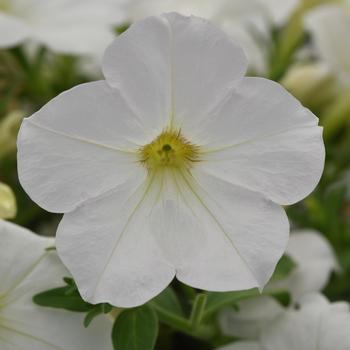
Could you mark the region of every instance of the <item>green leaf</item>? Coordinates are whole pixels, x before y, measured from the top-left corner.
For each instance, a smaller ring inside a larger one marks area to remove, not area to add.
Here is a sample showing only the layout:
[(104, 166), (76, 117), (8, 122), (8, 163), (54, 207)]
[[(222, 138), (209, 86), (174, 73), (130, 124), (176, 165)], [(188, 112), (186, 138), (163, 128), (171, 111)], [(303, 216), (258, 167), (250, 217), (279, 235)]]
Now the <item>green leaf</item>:
[(63, 279), (67, 285), (64, 287), (57, 288), (45, 291), (34, 296), (33, 298), (33, 302), (38, 305), (46, 307), (50, 307), (62, 309), (79, 312), (88, 312), (96, 307), (95, 306), (84, 301), (81, 297), (78, 291), (75, 283), (73, 279), (68, 277), (63, 278)]
[(112, 340), (114, 349), (121, 350), (152, 350), (154, 349), (158, 333), (158, 319), (154, 310), (149, 305), (145, 305), (137, 308), (129, 309), (124, 310), (116, 320), (113, 327), (112, 334)]
[(177, 296), (172, 287), (168, 286), (166, 289), (153, 299), (152, 298), (151, 304), (157, 309), (161, 309), (170, 312), (179, 316), (184, 316), (183, 310), (181, 306), (180, 302)]
[(296, 264), (293, 260), (292, 258), (287, 255), (283, 255), (283, 256), (278, 263), (271, 279), (271, 282), (275, 282), (283, 279), (287, 277), (292, 271), (296, 266)]
[(94, 318), (102, 314), (106, 314), (110, 312), (113, 308), (110, 304), (106, 303), (102, 303), (102, 304), (95, 305), (95, 307), (90, 311), (86, 314), (84, 321), (84, 326), (87, 328), (90, 324)]
[(278, 301), (282, 306), (287, 307), (290, 305), (291, 301), (291, 296), (289, 292), (280, 290), (281, 291), (275, 290), (277, 291), (272, 290), (271, 291), (267, 291), (265, 294), (269, 295)]

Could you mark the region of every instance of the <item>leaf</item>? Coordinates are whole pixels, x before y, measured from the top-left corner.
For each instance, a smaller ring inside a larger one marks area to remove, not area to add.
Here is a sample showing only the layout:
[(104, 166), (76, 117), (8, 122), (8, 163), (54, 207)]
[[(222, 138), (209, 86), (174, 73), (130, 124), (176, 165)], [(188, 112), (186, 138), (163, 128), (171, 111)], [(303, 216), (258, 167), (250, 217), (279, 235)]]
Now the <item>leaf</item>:
[(190, 324), (188, 319), (184, 317), (184, 313), (179, 300), (176, 294), (170, 286), (161, 293), (156, 297), (149, 302), (148, 305), (152, 306), (156, 312), (158, 317), (161, 322), (180, 331), (185, 332), (189, 330)]
[(84, 326), (87, 328), (90, 324), (94, 318), (102, 314), (106, 314), (110, 312), (113, 308), (110, 304), (106, 303), (100, 303), (102, 304), (95, 305), (95, 307), (86, 314), (84, 321)]
[(112, 334), (112, 340), (114, 349), (121, 350), (152, 350), (154, 349), (158, 333), (158, 319), (154, 310), (148, 305), (143, 305), (143, 306), (136, 308), (124, 310), (116, 320), (113, 327)]
[(168, 286), (166, 289), (153, 299), (152, 299), (151, 303), (157, 310), (161, 309), (165, 311), (170, 312), (179, 316), (183, 316), (184, 314), (179, 300), (177, 296), (172, 287)]
[(273, 275), (270, 281), (275, 282), (283, 279), (287, 277), (292, 271), (296, 266), (296, 264), (293, 260), (292, 258), (287, 255), (283, 255), (277, 265)]
[(73, 279), (68, 277), (64, 277), (63, 280), (67, 285), (64, 287), (57, 288), (45, 291), (34, 296), (33, 298), (33, 302), (38, 305), (46, 307), (50, 307), (62, 309), (79, 312), (88, 312), (96, 307), (95, 306), (84, 301), (81, 297), (75, 283)]
[[(46, 307), (50, 307), (72, 311), (81, 312), (87, 312), (94, 308), (94, 305), (85, 302), (81, 297), (78, 291), (72, 292), (69, 286), (57, 288), (42, 292), (38, 294), (33, 297), (33, 302), (38, 305)], [(66, 291), (70, 291), (69, 295)]]
[(272, 290), (266, 293), (264, 293), (269, 295), (278, 301), (282, 306), (287, 307), (290, 305), (291, 301), (291, 296), (289, 292), (285, 291)]

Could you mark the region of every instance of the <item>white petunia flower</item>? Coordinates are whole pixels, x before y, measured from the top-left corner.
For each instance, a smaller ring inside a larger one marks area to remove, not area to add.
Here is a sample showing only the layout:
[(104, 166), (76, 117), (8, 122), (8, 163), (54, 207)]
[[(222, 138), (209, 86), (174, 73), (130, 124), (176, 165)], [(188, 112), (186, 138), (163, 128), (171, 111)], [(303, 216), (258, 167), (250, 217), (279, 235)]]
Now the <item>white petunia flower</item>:
[(329, 242), (318, 232), (311, 230), (300, 230), (291, 234), (287, 249), (286, 254), (291, 257), (296, 264), (295, 268), (287, 278), (283, 280), (272, 284), (276, 287), (278, 286), (289, 291), (294, 301), (298, 300), (304, 295), (314, 292), (321, 291), (328, 283), (331, 273), (340, 269), (334, 252)]
[(270, 32), (272, 25), (272, 19), (268, 8), (258, 0), (157, 0), (130, 0), (126, 3), (125, 10), (125, 14), (128, 21), (133, 22), (152, 15), (159, 15), (165, 12), (170, 12), (174, 11), (184, 15), (193, 15), (205, 18), (215, 23), (238, 43), (242, 46), (248, 59), (250, 69), (255, 72), (263, 75), (267, 69), (267, 47), (266, 43), (270, 41)]
[(278, 84), (262, 78), (245, 78), (246, 62), (243, 52), (222, 32), (203, 19), (169, 14), (143, 20), (134, 24), (107, 49), (102, 66), (106, 80), (81, 85), (58, 96), (22, 124), (18, 141), (18, 164), (20, 181), (33, 200), (48, 211), (65, 213), (57, 231), (57, 250), (74, 277), (83, 297), (93, 303), (105, 301), (118, 306), (133, 306), (144, 303), (165, 288), (174, 277), (189, 285), (208, 290), (239, 290), (265, 286), (287, 244), (289, 230), (287, 217), (281, 205), (292, 204), (309, 194), (320, 179), (324, 162), (324, 149), (321, 129), (316, 118)]
[(307, 14), (305, 20), (306, 27), (312, 36), (313, 44), (319, 56), (337, 75), (339, 79), (343, 84), (348, 85), (350, 84), (350, 6), (350, 0), (346, 0), (344, 4), (323, 5), (316, 8)]
[(263, 328), (269, 323), (285, 312), (284, 308), (273, 298), (267, 295), (263, 295), (258, 297), (245, 300), (238, 303), (238, 309), (230, 308), (224, 309), (219, 315), (219, 322), (221, 331), (226, 335), (240, 338), (251, 339), (258, 339), (259, 336)]
[(34, 304), (31, 298), (37, 293), (62, 285), (62, 278), (69, 275), (58, 258), (56, 253), (44, 249), (55, 244), (53, 239), (38, 236), (23, 228), (0, 219), (0, 345), (1, 350), (15, 350), (19, 349), (34, 350), (81, 350), (112, 349), (110, 338), (112, 323), (105, 318), (96, 319), (87, 330), (83, 327), (83, 321), (84, 315), (66, 311), (41, 307)]
[(29, 39), (44, 45), (57, 52), (72, 54), (86, 54), (94, 56), (101, 56), (105, 47), (114, 39), (113, 30), (113, 26), (122, 19), (122, 15), (120, 7), (121, 0), (105, 0), (101, 1), (87, 0), (0, 0), (0, 48), (5, 48), (15, 46)]
[(16, 199), (14, 194), (12, 190), (9, 186), (4, 183), (0, 182), (0, 219), (11, 219), (15, 217), (16, 216), (17, 208)]
[(220, 350), (306, 350), (312, 349), (325, 350), (333, 349), (336, 350), (348, 350), (350, 347), (350, 335), (349, 331), (350, 323), (350, 317), (349, 306), (346, 302), (329, 303), (327, 299), (321, 295), (309, 295), (303, 298), (298, 309), (289, 309), (280, 315), (273, 321), (265, 325), (259, 337), (258, 341), (239, 342), (220, 348)]

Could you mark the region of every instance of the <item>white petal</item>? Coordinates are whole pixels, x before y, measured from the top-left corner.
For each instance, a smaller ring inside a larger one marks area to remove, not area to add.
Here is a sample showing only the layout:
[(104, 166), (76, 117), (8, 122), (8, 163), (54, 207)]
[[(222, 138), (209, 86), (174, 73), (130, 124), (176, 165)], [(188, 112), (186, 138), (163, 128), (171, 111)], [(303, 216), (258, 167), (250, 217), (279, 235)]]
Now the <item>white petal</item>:
[(118, 88), (125, 97), (130, 105), (147, 127), (159, 134), (165, 126), (170, 118), (171, 108), (170, 102), (171, 94), (171, 53), (170, 49), (171, 41), (171, 32), (169, 24), (164, 17), (151, 17), (134, 24), (124, 33), (117, 38), (107, 49), (103, 61), (103, 72), (109, 84), (115, 88)]
[(18, 18), (5, 14), (0, 11), (0, 48), (5, 48), (15, 46), (25, 40), (30, 34), (30, 28), (22, 21)]
[[(45, 248), (54, 245), (54, 239), (36, 236), (26, 229), (13, 224), (4, 220), (0, 220), (0, 252), (1, 250), (0, 259), (1, 259), (0, 270), (1, 281), (0, 286), (0, 295), (4, 294), (15, 287), (17, 283), (23, 279), (27, 271), (31, 271), (29, 267), (35, 265), (39, 259), (41, 259), (44, 252)], [(18, 259), (19, 263), (13, 263)]]
[(286, 252), (297, 264), (297, 266), (285, 282), (292, 295), (294, 300), (298, 300), (302, 295), (313, 292), (321, 291), (326, 285), (330, 277), (331, 272), (339, 270), (339, 266), (331, 245), (321, 234), (315, 231), (304, 230), (306, 231), (301, 231), (295, 232), (290, 236), (290, 240)]
[(53, 239), (40, 237), (23, 228), (0, 220), (0, 261), (1, 296), (0, 303), (0, 348), (5, 350), (9, 349), (48, 350), (65, 350), (69, 349), (84, 350), (94, 350), (101, 346), (105, 349), (113, 349), (109, 340), (112, 324), (105, 318), (96, 319), (92, 327), (86, 330), (83, 325), (83, 315), (66, 311), (49, 309), (37, 306), (32, 301), (32, 297), (37, 293), (63, 285), (62, 278), (69, 275), (54, 252), (48, 252), (44, 249), (55, 244)]
[[(268, 200), (263, 199), (259, 194), (242, 189), (220, 180), (215, 179), (200, 172), (193, 172), (193, 176), (182, 174), (174, 174), (174, 192), (177, 196), (162, 194), (163, 198), (153, 212), (153, 231), (166, 256), (177, 270), (177, 278), (188, 285), (207, 290), (221, 291), (249, 289), (255, 287), (262, 287), (270, 277), (278, 260), (286, 247), (288, 236), (288, 221), (282, 208)], [(172, 186), (166, 182), (163, 187), (168, 189)]]
[(135, 149), (146, 141), (147, 137), (136, 118), (116, 91), (111, 88), (103, 81), (81, 85), (58, 96), (31, 117), (23, 121), (18, 138), (18, 161), (19, 177), (22, 185), (33, 200), (45, 209), (55, 212), (66, 212), (72, 210), (78, 205), (88, 199), (110, 190), (127, 179), (133, 172), (142, 171), (141, 167), (136, 168), (135, 163), (137, 159), (131, 148)]
[(338, 75), (341, 81), (345, 82), (347, 85), (350, 81), (350, 51), (349, 47), (348, 34), (350, 31), (350, 16), (345, 6), (329, 5), (325, 5), (317, 7), (306, 15), (305, 20), (306, 27), (311, 33), (315, 48), (320, 56)]
[(302, 301), (300, 310), (290, 310), (266, 327), (262, 334), (261, 341), (264, 348), (271, 350), (278, 350), (282, 349), (289, 350), (314, 349), (327, 350), (331, 349), (340, 350), (347, 350), (350, 346), (350, 338), (348, 330), (350, 325), (350, 313), (333, 307), (322, 295), (310, 295)]
[(198, 164), (203, 170), (225, 180), (263, 194), (275, 202), (282, 204), (291, 204), (303, 198), (311, 192), (317, 184), (322, 173), (325, 153), (322, 138), (322, 129), (317, 126), (317, 118), (310, 112), (304, 108), (288, 93), (279, 84), (260, 78), (245, 78), (223, 105), (219, 106), (216, 113), (202, 125), (202, 130), (196, 139), (201, 139), (207, 150), (203, 157), (203, 161)]
[(238, 342), (221, 347), (218, 349), (216, 350), (264, 350), (258, 342), (248, 342), (243, 341), (245, 342)]
[(220, 315), (220, 325), (221, 329), (224, 334), (241, 338), (257, 339), (261, 331), (266, 324), (270, 322), (283, 313), (284, 310), (276, 300), (267, 296), (263, 296), (254, 298), (240, 302), (238, 305), (238, 310), (233, 309), (225, 309)]
[(162, 291), (174, 277), (174, 269), (166, 262), (151, 233), (148, 221), (156, 193), (152, 194), (152, 181), (136, 178), (118, 187), (113, 191), (97, 199), (85, 203), (74, 211), (65, 215), (59, 226), (57, 234), (57, 247), (59, 255), (74, 277), (83, 298), (91, 303), (108, 302), (114, 305), (124, 307), (133, 307), (144, 303)]
[(235, 46), (225, 34), (206, 21), (195, 17), (185, 17), (175, 14), (169, 14), (163, 16), (151, 17), (136, 23), (124, 34), (117, 38), (113, 44), (107, 49), (104, 60), (103, 68), (107, 81), (113, 86), (121, 89), (130, 103), (145, 120), (154, 128), (165, 127), (171, 122), (177, 123), (181, 127), (207, 113), (213, 104), (220, 100), (235, 80), (242, 78), (246, 68), (246, 61), (242, 50)]
[(175, 123), (180, 127), (186, 129), (197, 122), (209, 113), (215, 104), (222, 100), (229, 88), (243, 77), (247, 68), (247, 61), (242, 49), (234, 44), (232, 40), (223, 32), (206, 20), (194, 17), (183, 17), (176, 14), (170, 14), (166, 16), (170, 24), (172, 32), (172, 82), (173, 112), (176, 118)]

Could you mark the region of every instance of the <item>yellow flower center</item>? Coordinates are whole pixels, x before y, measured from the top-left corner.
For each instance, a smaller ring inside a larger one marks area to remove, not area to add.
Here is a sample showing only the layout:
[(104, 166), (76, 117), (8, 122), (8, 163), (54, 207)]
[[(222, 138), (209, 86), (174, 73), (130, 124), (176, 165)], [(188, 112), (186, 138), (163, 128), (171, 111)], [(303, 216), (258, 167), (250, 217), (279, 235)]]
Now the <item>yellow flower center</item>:
[(163, 167), (186, 168), (190, 168), (194, 162), (199, 161), (199, 147), (191, 143), (182, 135), (180, 130), (165, 130), (155, 139), (150, 143), (144, 146), (139, 150), (141, 162), (149, 169), (155, 170)]

